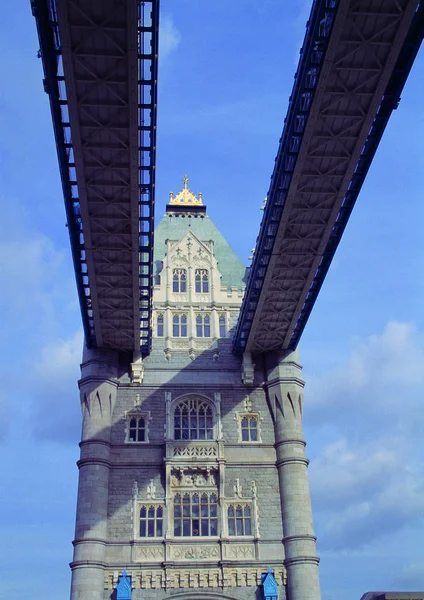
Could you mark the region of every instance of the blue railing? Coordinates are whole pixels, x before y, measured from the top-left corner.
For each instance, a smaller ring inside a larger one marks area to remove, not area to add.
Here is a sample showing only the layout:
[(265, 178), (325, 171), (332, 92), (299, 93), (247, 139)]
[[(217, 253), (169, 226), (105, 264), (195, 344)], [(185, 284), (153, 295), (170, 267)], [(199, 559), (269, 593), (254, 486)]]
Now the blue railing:
[(139, 69), (138, 139), (139, 189), (139, 213), (140, 227), (139, 250), (139, 297), (140, 319), (140, 347), (142, 354), (147, 354), (151, 351), (152, 333), (153, 270), (155, 185), (157, 102), (158, 56), (159, 4), (159, 0), (138, 1)]
[[(143, 354), (149, 353), (151, 346), (151, 325), (153, 282), (153, 253), (155, 174), (157, 93), (158, 37), (159, 0), (138, 1), (138, 122), (139, 248), (139, 297), (140, 319), (140, 349)], [(31, 0), (32, 10), (36, 20), (45, 77), (44, 87), (49, 96), (66, 212), (70, 241), (86, 343), (88, 347), (96, 347), (96, 336), (83, 230), (73, 149), (61, 53), (60, 39), (55, 0)]]
[(55, 0), (31, 0), (32, 11), (36, 21), (45, 78), (44, 82), (44, 88), (49, 97), (60, 172), (70, 241), (78, 294), (81, 311), (86, 343), (89, 348), (96, 345), (95, 331), (92, 304), (87, 265), (77, 181), (68, 110), (61, 53), (60, 39)]
[(363, 184), (385, 129), (393, 110), (397, 109), (402, 91), (408, 77), (424, 36), (424, 2), (419, 2), (412, 23), (385, 91), (384, 95), (376, 113), (373, 123), (363, 148), (334, 225), (328, 242), (306, 298), (290, 341), (289, 349), (294, 350), (297, 346), (329, 268), (355, 203)]

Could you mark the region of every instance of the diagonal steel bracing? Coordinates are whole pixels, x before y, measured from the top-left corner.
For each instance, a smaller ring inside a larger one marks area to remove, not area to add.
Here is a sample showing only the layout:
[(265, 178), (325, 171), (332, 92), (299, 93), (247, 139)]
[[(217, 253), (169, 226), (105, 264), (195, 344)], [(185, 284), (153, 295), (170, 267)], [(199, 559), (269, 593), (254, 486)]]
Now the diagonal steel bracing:
[(391, 112), (397, 106), (401, 92), (423, 37), (424, 23), (423, 8), (417, 0), (321, 0), (313, 4), (287, 116), (278, 152), (245, 296), (234, 341), (236, 351), (264, 352), (274, 349), (292, 349), (296, 347), (326, 274)]
[(87, 344), (93, 346), (150, 352), (151, 323), (155, 165), (158, 32), (159, 0), (132, 1), (128, 0), (32, 0), (32, 8), (36, 18), (45, 75), (45, 86), (50, 98), (77, 283)]

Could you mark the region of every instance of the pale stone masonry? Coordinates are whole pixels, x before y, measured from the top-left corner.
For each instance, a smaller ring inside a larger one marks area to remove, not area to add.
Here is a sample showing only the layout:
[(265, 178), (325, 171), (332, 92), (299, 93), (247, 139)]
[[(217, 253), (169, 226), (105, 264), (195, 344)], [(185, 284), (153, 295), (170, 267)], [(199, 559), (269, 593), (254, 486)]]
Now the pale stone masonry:
[(280, 600), (319, 600), (319, 583), (302, 431), (303, 383), (297, 355), (284, 356), (277, 353), (241, 359), (232, 353), (231, 337), (241, 303), (246, 279), (245, 268), (206, 214), (201, 198), (190, 193), (185, 178), (182, 193), (171, 197), (167, 212), (156, 231), (153, 342), (151, 355), (130, 357), (111, 350), (84, 350), (80, 387), (83, 422), (79, 486), (72, 577), (71, 600), (102, 600), (114, 597), (118, 577), (125, 569), (131, 578), (133, 600), (226, 598), (233, 599), (262, 598), (261, 578), (270, 566), (277, 582)]

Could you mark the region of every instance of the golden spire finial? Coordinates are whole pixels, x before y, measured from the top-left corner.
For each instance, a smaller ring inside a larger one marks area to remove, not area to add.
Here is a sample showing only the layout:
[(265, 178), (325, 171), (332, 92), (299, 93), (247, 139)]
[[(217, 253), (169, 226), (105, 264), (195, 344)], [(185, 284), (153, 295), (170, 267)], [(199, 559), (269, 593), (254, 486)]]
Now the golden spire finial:
[(196, 197), (188, 188), (188, 183), (189, 179), (187, 175), (184, 175), (183, 180), (183, 188), (180, 193), (174, 196), (171, 192), (170, 195), (169, 204), (176, 205), (203, 205), (202, 198), (202, 194), (200, 193)]

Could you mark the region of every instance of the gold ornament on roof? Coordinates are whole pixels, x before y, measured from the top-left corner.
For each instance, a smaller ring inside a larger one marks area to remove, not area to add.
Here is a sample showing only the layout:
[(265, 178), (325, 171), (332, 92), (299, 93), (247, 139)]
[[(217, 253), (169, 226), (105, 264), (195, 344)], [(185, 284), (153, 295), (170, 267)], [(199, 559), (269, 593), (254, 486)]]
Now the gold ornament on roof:
[(188, 188), (188, 183), (189, 179), (187, 175), (184, 175), (183, 180), (183, 187), (182, 191), (175, 196), (172, 192), (170, 192), (169, 199), (169, 204), (174, 205), (203, 205), (202, 198), (202, 193), (199, 193), (198, 196), (194, 195)]

